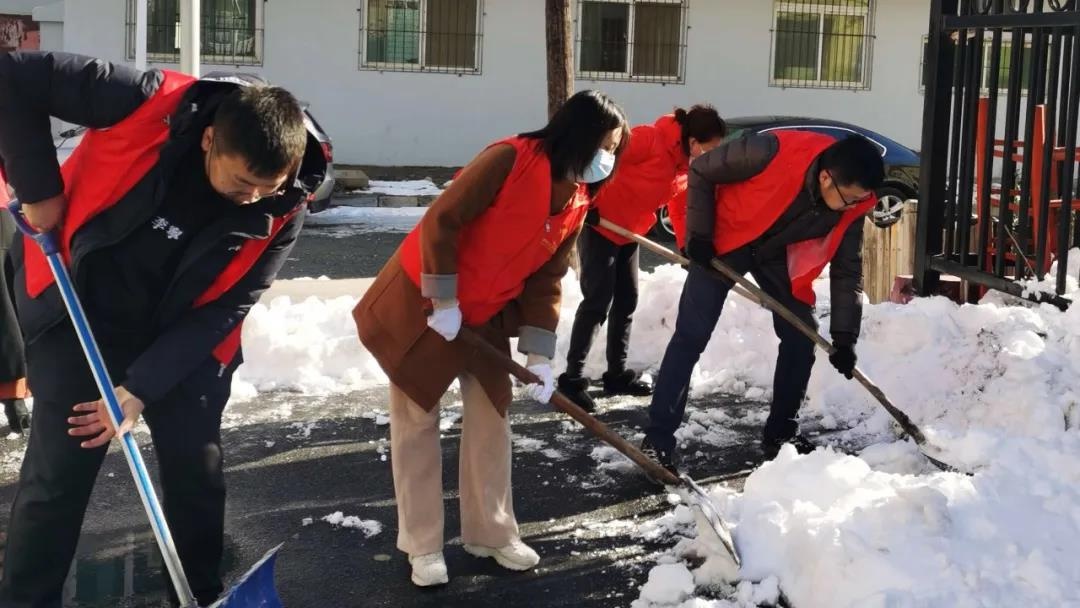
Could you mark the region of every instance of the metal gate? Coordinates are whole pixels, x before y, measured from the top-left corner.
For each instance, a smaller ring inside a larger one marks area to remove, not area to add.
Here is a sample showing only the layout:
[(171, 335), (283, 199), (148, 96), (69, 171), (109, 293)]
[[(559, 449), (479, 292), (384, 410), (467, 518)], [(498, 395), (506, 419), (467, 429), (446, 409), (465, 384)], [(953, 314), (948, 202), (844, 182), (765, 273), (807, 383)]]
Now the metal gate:
[[(1077, 124), (1080, 107), (1080, 0), (932, 0), (926, 55), (921, 177), (914, 280), (922, 296), (935, 292), (941, 274), (955, 275), (972, 285), (967, 297), (974, 300), (985, 287), (1067, 308), (1066, 285), (1070, 247), (1080, 246), (1080, 200), (1076, 200)], [(1037, 288), (1033, 281), (1045, 279), (1056, 262), (1053, 280)]]

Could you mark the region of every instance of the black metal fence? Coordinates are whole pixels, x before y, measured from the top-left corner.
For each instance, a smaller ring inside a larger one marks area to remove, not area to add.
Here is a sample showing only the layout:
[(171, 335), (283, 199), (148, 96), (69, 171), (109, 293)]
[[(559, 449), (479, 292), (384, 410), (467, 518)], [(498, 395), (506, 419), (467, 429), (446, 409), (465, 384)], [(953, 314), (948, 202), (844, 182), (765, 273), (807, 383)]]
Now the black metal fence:
[[(921, 294), (933, 293), (942, 274), (956, 275), (974, 286), (967, 295), (972, 300), (986, 287), (1038, 301), (1049, 301), (1064, 309), (1070, 302), (1066, 297), (1069, 249), (1080, 245), (1080, 200), (1076, 197), (1077, 125), (1080, 108), (1080, 2), (1076, 0), (933, 0), (927, 41), (920, 201), (914, 278)], [(1045, 279), (1056, 262), (1056, 271), (1050, 288), (1037, 288), (1031, 281)]]

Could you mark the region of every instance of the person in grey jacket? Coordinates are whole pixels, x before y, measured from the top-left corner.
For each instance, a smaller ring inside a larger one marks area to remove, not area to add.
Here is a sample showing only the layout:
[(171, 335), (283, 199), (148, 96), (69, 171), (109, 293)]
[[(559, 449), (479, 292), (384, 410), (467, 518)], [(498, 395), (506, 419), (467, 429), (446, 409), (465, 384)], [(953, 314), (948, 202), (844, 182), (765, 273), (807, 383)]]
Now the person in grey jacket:
[[(884, 179), (884, 164), (875, 145), (860, 136), (839, 140), (811, 132), (791, 131), (744, 136), (726, 143), (696, 159), (690, 166), (686, 253), (692, 262), (682, 293), (675, 332), (665, 352), (655, 386), (642, 451), (675, 472), (678, 460), (674, 434), (683, 419), (691, 374), (713, 332), (732, 284), (709, 268), (715, 256), (739, 273), (751, 273), (760, 287), (816, 330), (811, 282), (830, 263), (831, 292), (830, 330), (836, 350), (829, 361), (850, 380), (856, 363), (855, 346), (861, 325), (863, 217), (875, 204), (874, 191)], [(813, 342), (776, 313), (773, 326), (780, 341), (770, 413), (763, 432), (762, 453), (771, 460), (783, 444), (791, 441), (800, 452), (810, 452), (814, 446), (798, 432), (798, 411), (806, 391), (815, 357)]]

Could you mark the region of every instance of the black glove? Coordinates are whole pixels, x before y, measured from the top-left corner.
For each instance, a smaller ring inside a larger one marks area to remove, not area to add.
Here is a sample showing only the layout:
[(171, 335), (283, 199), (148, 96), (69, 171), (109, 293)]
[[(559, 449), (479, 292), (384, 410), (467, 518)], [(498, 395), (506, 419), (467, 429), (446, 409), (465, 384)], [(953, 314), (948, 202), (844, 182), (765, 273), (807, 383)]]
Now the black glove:
[(598, 225), (600, 221), (600, 213), (598, 207), (590, 207), (585, 217), (585, 223), (589, 225), (594, 227)]
[(706, 267), (711, 267), (711, 263), (716, 254), (712, 241), (699, 237), (691, 237), (686, 244), (686, 250), (687, 256), (693, 261)]
[(853, 373), (857, 360), (853, 345), (849, 344), (834, 344), (834, 351), (829, 357), (830, 363), (844, 376), (849, 380), (853, 378)]

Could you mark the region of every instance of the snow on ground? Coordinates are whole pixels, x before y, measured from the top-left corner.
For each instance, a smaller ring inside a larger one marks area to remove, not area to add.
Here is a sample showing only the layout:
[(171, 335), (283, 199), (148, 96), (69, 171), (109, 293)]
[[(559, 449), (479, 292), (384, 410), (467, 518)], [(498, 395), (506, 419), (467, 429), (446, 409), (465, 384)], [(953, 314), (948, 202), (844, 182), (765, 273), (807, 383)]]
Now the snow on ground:
[(336, 206), (308, 216), (305, 220), (305, 227), (344, 227), (349, 234), (369, 232), (409, 232), (427, 211), (427, 207), (360, 207)]
[(354, 191), (361, 194), (379, 194), (395, 196), (438, 196), (443, 190), (429, 179), (416, 180), (387, 181), (379, 180), (370, 180), (368, 188)]
[[(321, 520), (335, 527), (359, 529), (365, 537), (369, 538), (382, 532), (382, 524), (375, 520), (364, 520), (356, 516), (345, 516), (342, 511), (337, 511), (321, 518)], [(304, 520), (306, 523), (310, 518)]]
[[(678, 505), (652, 531), (673, 544), (634, 604), (635, 608), (751, 605), (770, 599), (775, 582), (794, 606), (1080, 606), (1080, 560), (1073, 559), (1080, 532), (1080, 305), (1064, 313), (1050, 306), (1004, 305), (1009, 299), (994, 294), (978, 305), (959, 306), (942, 298), (920, 299), (906, 305), (865, 306), (862, 338), (857, 346), (861, 367), (927, 434), (942, 459), (975, 471), (975, 476), (941, 473), (929, 467), (910, 444), (894, 441), (890, 418), (860, 386), (837, 375), (822, 354), (811, 379), (805, 415), (831, 427), (879, 439), (858, 458), (824, 450), (802, 457), (788, 451), (750, 476), (742, 494), (714, 488), (743, 559), (742, 580), (728, 602), (694, 596), (734, 576), (719, 548), (697, 539), (687, 505)], [(280, 298), (256, 306), (245, 328), (246, 364), (240, 369), (239, 396), (275, 389), (334, 392), (384, 384), (385, 376), (357, 340), (350, 313), (355, 296), (325, 300)], [(759, 400), (769, 399), (777, 343), (770, 314), (733, 295), (692, 378), (695, 396), (721, 391)], [(655, 370), (673, 330), (684, 271), (671, 265), (641, 275), (641, 296), (631, 343), (630, 365)], [(725, 412), (706, 410), (693, 413), (679, 436), (683, 444), (725, 442)], [(573, 276), (566, 277), (557, 361), (561, 364), (580, 291)], [(827, 335), (829, 309), (828, 281), (818, 281), (818, 317)], [(610, 450), (599, 446), (592, 455), (607, 469), (631, 466)], [(594, 348), (586, 370), (595, 376), (603, 371), (603, 348)]]

